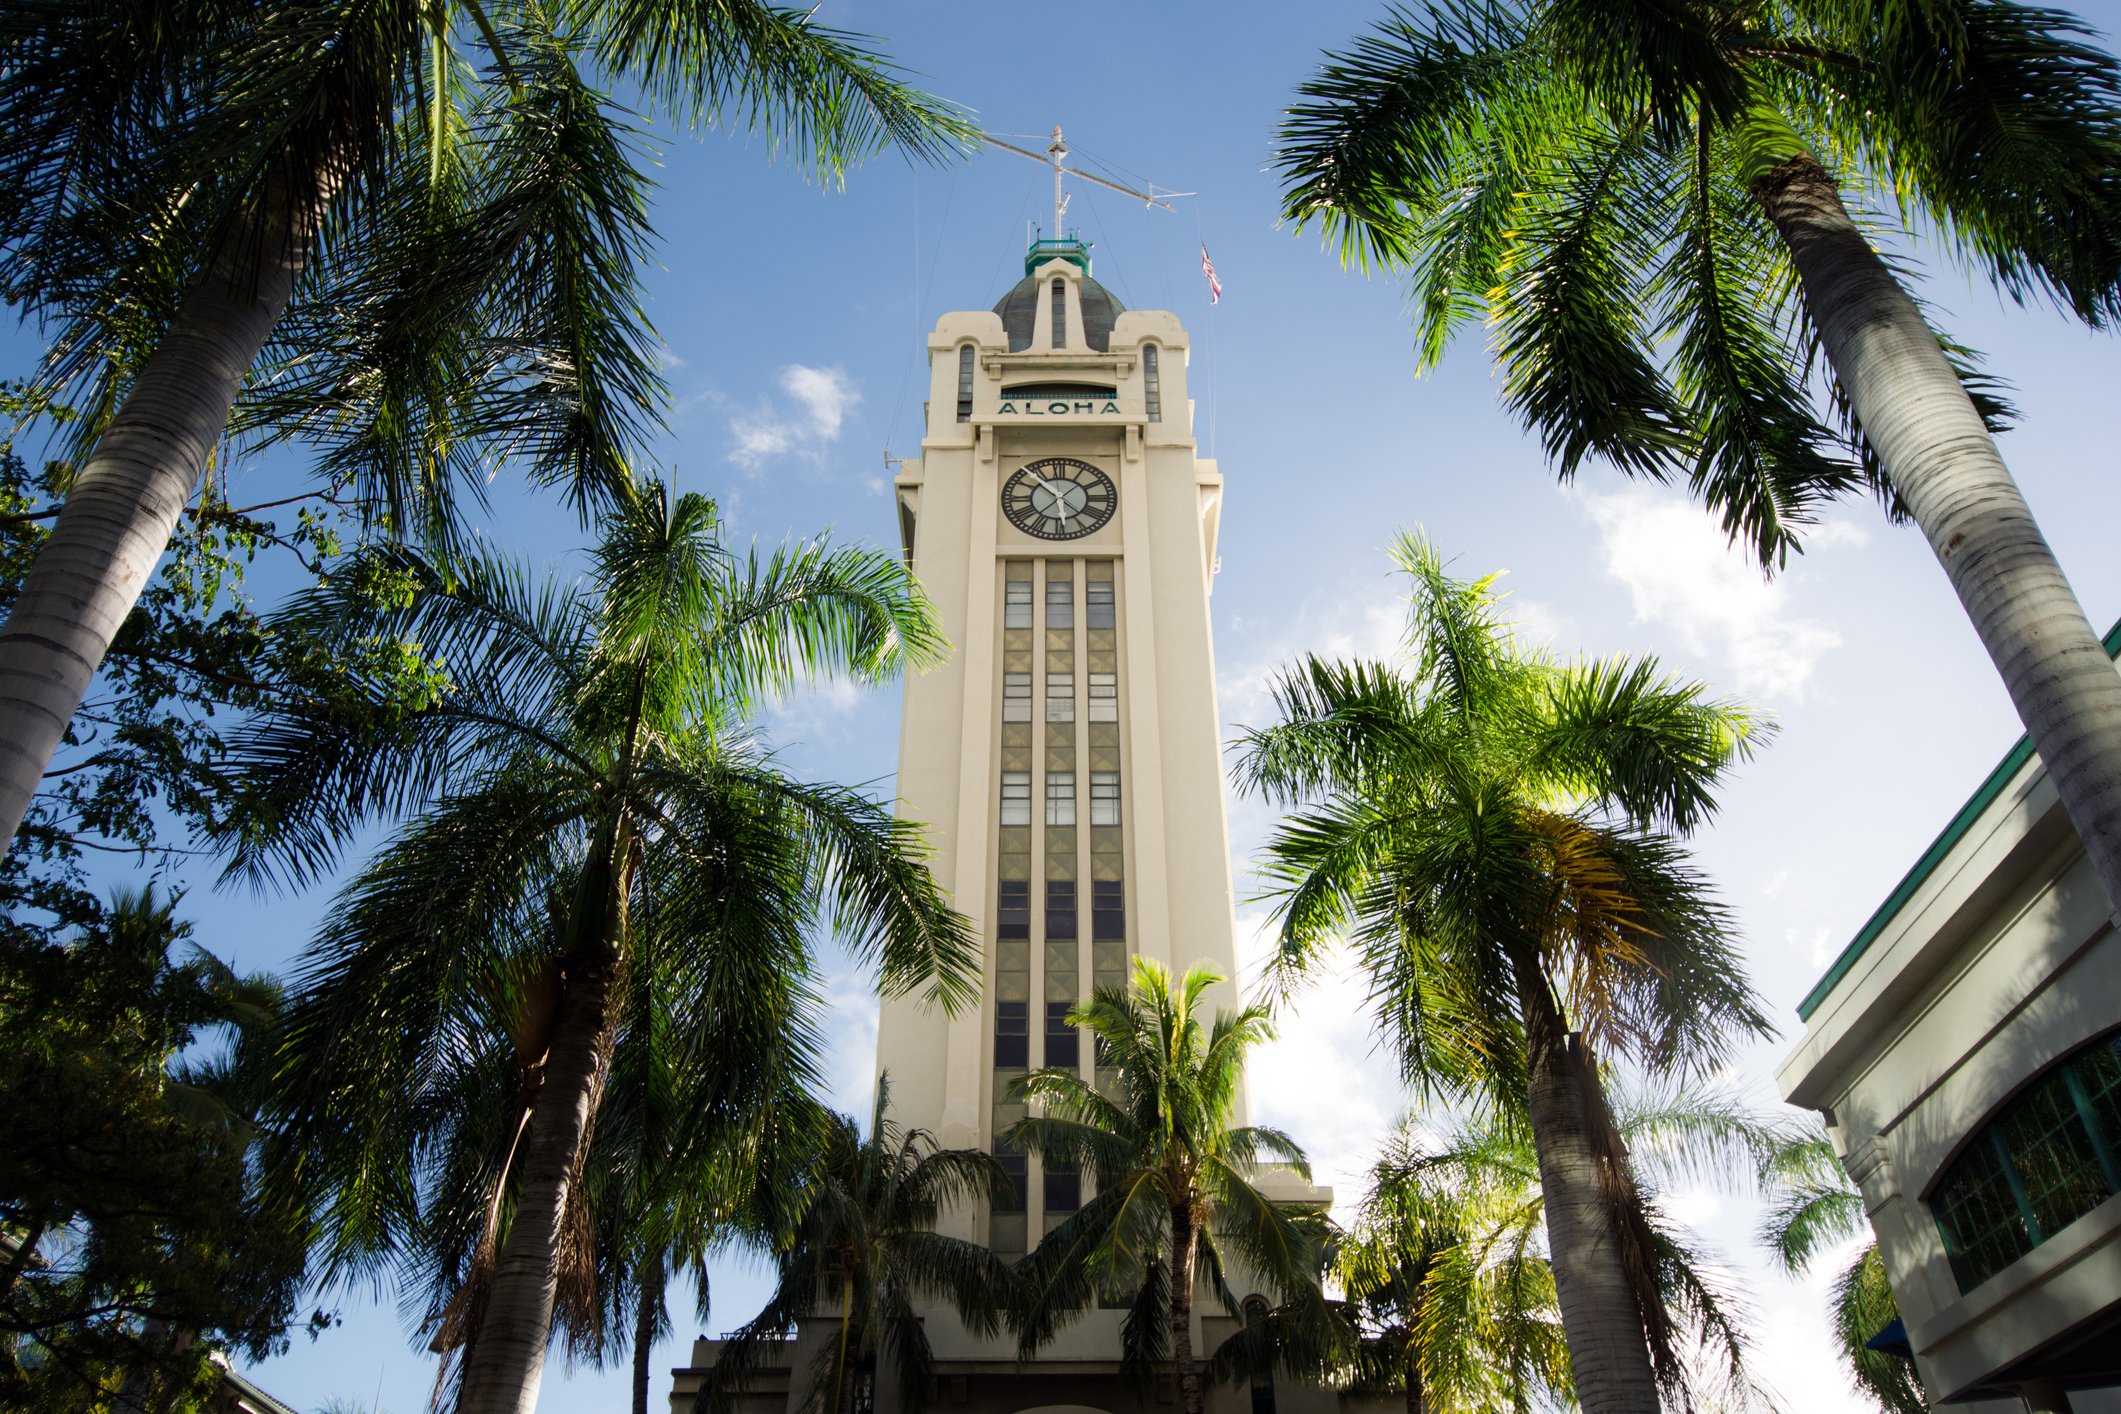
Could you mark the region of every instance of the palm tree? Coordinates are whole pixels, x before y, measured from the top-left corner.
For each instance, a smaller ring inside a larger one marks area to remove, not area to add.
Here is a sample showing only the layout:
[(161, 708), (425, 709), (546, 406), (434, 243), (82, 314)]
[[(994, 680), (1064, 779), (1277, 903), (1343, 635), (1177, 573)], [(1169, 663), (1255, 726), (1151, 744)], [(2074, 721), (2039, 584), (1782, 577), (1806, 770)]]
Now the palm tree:
[[(2121, 683), (2000, 456), (1983, 409), (1993, 412), (1844, 206), (1843, 189), (1892, 194), (1901, 226), (1929, 231), (2019, 299), (2041, 291), (2095, 324), (2121, 309), (2121, 211), (2111, 173), (2121, 152), (2121, 71), (2073, 17), (2004, 0), (1805, 0), (1785, 6), (1487, 5), (1437, 0), (1425, 16), (1396, 13), (1308, 82), (1281, 130), (1286, 212), (1299, 226), (1315, 220), (1345, 259), (1405, 270), (1425, 364), (1440, 360), (1453, 329), (1485, 316), (1511, 411), (1539, 434), (1563, 479), (1596, 454), (1630, 475), (1679, 480), (1771, 569), (1782, 564), (1823, 500), (1865, 487), (1922, 528), (2003, 680), (2111, 897), (2121, 901)], [(1809, 373), (1822, 351), (1854, 453), (1834, 433)]]
[(584, 514), (627, 494), (637, 445), (661, 387), (635, 276), (649, 243), (641, 155), (610, 102), (577, 71), (582, 59), (683, 124), (749, 126), (829, 180), (888, 144), (931, 158), (960, 145), (969, 129), (959, 112), (908, 87), (861, 41), (759, 0), (677, 7), (623, 0), (545, 7), (412, 0), (163, 4), (65, 0), (0, 16), (0, 58), (10, 76), (0, 146), (0, 287), (18, 307), (59, 320), (46, 383), (77, 385), (81, 459), (62, 511), (0, 635), (0, 825), (10, 840), (95, 671), (230, 426), (321, 440), (328, 480), (352, 479), (372, 522), (395, 534), (450, 534), (454, 483), (476, 488), (485, 462), (527, 449), (539, 479), (563, 483)]
[(1078, 1171), (1097, 1191), (1076, 1214), (1053, 1229), (1023, 1263), (1026, 1305), (1018, 1320), (1019, 1343), (1027, 1357), (1101, 1296), (1132, 1299), (1123, 1328), (1123, 1368), (1145, 1379), (1167, 1359), (1176, 1374), (1183, 1414), (1202, 1414), (1202, 1384), (1192, 1342), (1192, 1305), (1203, 1275), (1234, 1317), (1240, 1310), (1227, 1282), (1233, 1260), (1266, 1284), (1283, 1305), (1317, 1304), (1322, 1249), (1320, 1224), (1273, 1202), (1254, 1185), (1258, 1164), (1272, 1159), (1310, 1176), (1300, 1148), (1280, 1130), (1233, 1125), (1246, 1053), (1274, 1034), (1265, 1010), (1220, 1010), (1203, 1026), (1203, 996), (1224, 979), (1206, 964), (1193, 965), (1177, 983), (1154, 960), (1135, 958), (1130, 989), (1105, 988), (1070, 1011), (1067, 1021), (1095, 1038), (1098, 1073), (1112, 1078), (1103, 1090), (1069, 1067), (1044, 1067), (1013, 1082), (1009, 1094), (1035, 1110), (1001, 1136), (1004, 1142)]
[(1405, 536), (1395, 554), (1411, 585), (1407, 665), (1308, 659), (1276, 680), (1277, 725), (1243, 733), (1238, 774), (1244, 787), (1295, 810), (1268, 842), (1268, 872), (1283, 909), (1270, 981), (1293, 985), (1345, 935), (1368, 973), (1379, 1021), (1409, 1079), (1430, 1090), (1526, 1109), (1535, 1144), (1557, 1297), (1585, 1410), (1648, 1410), (1680, 1378), (1650, 1295), (1652, 1236), (1611, 1200), (1634, 1182), (1603, 1102), (1601, 1063), (1630, 1057), (1659, 1074), (1700, 1075), (1730, 1055), (1734, 1037), (1769, 1033), (1735, 951), (1728, 918), (1673, 837), (1709, 816), (1723, 772), (1764, 734), (1763, 724), (1697, 685), (1666, 679), (1650, 658), (1564, 665), (1517, 645), (1496, 611), (1493, 580), (1453, 581), (1427, 542)]
[(650, 975), (686, 1025), (715, 1036), (715, 1102), (734, 1114), (780, 1095), (790, 1065), (816, 1051), (811, 932), (823, 915), (894, 992), (925, 985), (950, 1009), (973, 995), (976, 946), (921, 864), (916, 830), (856, 791), (792, 780), (751, 737), (745, 720), (766, 696), (825, 671), (871, 682), (939, 651), (932, 613), (895, 557), (813, 544), (741, 560), (723, 545), (711, 502), (648, 488), (613, 520), (584, 582), (539, 587), (508, 562), (475, 556), (446, 572), (407, 549), (375, 549), (283, 611), (345, 662), (421, 654), (434, 665), (430, 691), (416, 700), (344, 694), (293, 699), (262, 717), (231, 750), (251, 806), (231, 842), (234, 874), (304, 883), (331, 868), (364, 826), (404, 821), (337, 898), (308, 953), (281, 1060), (282, 1179), (319, 1206), (331, 1272), (401, 1257), (422, 1208), (479, 1194), (496, 1241), (492, 1272), (467, 1335), (458, 1407), (469, 1414), (530, 1409), (575, 1236), (589, 1230), (581, 1181), (620, 1029), (656, 1015), (623, 1007), (629, 976)]
[(1553, 1315), (1553, 1272), (1537, 1245), (1536, 1166), (1499, 1164), (1497, 1135), (1456, 1133), (1433, 1145), (1411, 1121), (1395, 1135), (1376, 1164), (1354, 1227), (1336, 1253), (1334, 1270), (1359, 1333), (1354, 1370), (1360, 1387), (1402, 1390), (1408, 1414), (1440, 1414), (1567, 1403), (1570, 1386), (1566, 1348)]
[(1797, 1276), (1807, 1272), (1829, 1251), (1864, 1236), (1870, 1238), (1837, 1276), (1832, 1287), (1829, 1326), (1851, 1381), (1885, 1414), (1926, 1414), (1930, 1407), (1911, 1359), (1872, 1348), (1868, 1343), (1899, 1318), (1899, 1313), (1861, 1195), (1841, 1167), (1826, 1134), (1815, 1123), (1791, 1139), (1774, 1158), (1774, 1199), (1760, 1224), (1760, 1241), (1783, 1271)]
[(1009, 1179), (994, 1158), (977, 1150), (940, 1150), (927, 1130), (903, 1128), (888, 1117), (889, 1077), (881, 1077), (867, 1135), (849, 1117), (837, 1116), (801, 1193), (794, 1229), (780, 1242), (776, 1288), (758, 1315), (728, 1340), (696, 1407), (720, 1411), (731, 1407), (764, 1356), (806, 1317), (833, 1313), (837, 1326), (811, 1372), (806, 1410), (853, 1414), (862, 1385), (875, 1379), (881, 1356), (887, 1356), (897, 1375), (902, 1407), (915, 1412), (925, 1407), (934, 1361), (916, 1302), (946, 1300), (974, 1334), (994, 1335), (1015, 1299), (1015, 1278), (1008, 1265), (983, 1246), (934, 1231), (938, 1215), (955, 1204), (987, 1201), (1008, 1191)]

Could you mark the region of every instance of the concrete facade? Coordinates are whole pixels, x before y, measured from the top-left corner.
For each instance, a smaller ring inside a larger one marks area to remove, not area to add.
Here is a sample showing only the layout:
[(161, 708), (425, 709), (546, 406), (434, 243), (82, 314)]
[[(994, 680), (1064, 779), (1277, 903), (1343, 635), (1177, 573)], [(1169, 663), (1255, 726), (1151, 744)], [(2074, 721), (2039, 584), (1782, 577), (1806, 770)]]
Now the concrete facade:
[[(1847, 1170), (1861, 1188), (1921, 1377), (1933, 1401), (2000, 1401), (1993, 1409), (2112, 1408), (2112, 1396), (2090, 1391), (2121, 1383), (2121, 1200), (2114, 1163), (2093, 1155), (2121, 1137), (2088, 1074), (2115, 1069), (2110, 1038), (2121, 1023), (2121, 934), (2037, 756), (2021, 741), (1906, 877), (1801, 1007), (1807, 1030), (1777, 1077), (1791, 1103), (1822, 1112)], [(1980, 1218), (1994, 1245), (1969, 1246), (1968, 1194), (2002, 1194)], [(2050, 1095), (2049, 1123), (2033, 1112)], [(2064, 1177), (2079, 1187), (2057, 1199)], [(2045, 1207), (2068, 1221), (2040, 1220)]]
[[(878, 1070), (890, 1078), (893, 1118), (949, 1147), (996, 1151), (995, 1135), (1022, 1112), (1003, 1098), (1011, 1076), (1044, 1063), (1096, 1067), (1091, 1048), (1055, 1031), (1055, 1018), (1094, 987), (1124, 983), (1129, 958), (1150, 957), (1177, 972), (1204, 960), (1229, 979), (1237, 977), (1224, 782), (1209, 614), (1224, 479), (1194, 440), (1186, 331), (1169, 311), (1128, 311), (1090, 278), (1087, 248), (1071, 241), (1034, 244), (1021, 283), (992, 310), (944, 313), (926, 340), (931, 372), (920, 458), (906, 460), (894, 481), (904, 550), (953, 646), (947, 662), (905, 683), (898, 780), (901, 813), (926, 825), (934, 873), (987, 942), (981, 1005), (953, 1018), (917, 998), (886, 1000), (880, 1020)], [(1108, 1414), (1171, 1403), (1172, 1390), (1144, 1400), (1118, 1376), (1121, 1311), (1088, 1310), (1031, 1363), (1018, 1363), (1012, 1342), (977, 1338), (940, 1307), (922, 1315), (940, 1369), (931, 1407), (987, 1414)], [(1043, 1182), (1035, 1158), (1025, 1164), (1022, 1211), (950, 1211), (940, 1228), (1014, 1258), (1073, 1210)], [(1099, 497), (1106, 482), (1117, 496), (1109, 518), (1025, 525), (1004, 507), (1013, 477), (1063, 458)], [(746, 1414), (781, 1414), (805, 1402), (814, 1346), (834, 1323), (805, 1323), (745, 1405)], [(1278, 1381), (1272, 1392), (1227, 1387), (1209, 1395), (1215, 1414), (1330, 1414), (1339, 1396)], [(672, 1411), (686, 1411), (719, 1346), (703, 1339), (673, 1388)], [(1236, 1330), (1213, 1300), (1196, 1301), (1195, 1350), (1208, 1353)], [(1272, 1174), (1260, 1185), (1286, 1201), (1330, 1203), (1330, 1193)], [(892, 1378), (879, 1372), (876, 1407), (896, 1410)], [(1217, 1005), (1236, 1003), (1235, 982), (1218, 987)]]

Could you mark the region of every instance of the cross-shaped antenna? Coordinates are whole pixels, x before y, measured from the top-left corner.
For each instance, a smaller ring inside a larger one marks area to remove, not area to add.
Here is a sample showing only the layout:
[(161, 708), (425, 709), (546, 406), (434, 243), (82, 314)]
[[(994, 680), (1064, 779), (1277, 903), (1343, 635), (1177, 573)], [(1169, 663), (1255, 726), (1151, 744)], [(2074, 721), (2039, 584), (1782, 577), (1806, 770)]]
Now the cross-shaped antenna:
[(1158, 192), (1151, 183), (1151, 191), (1144, 192), (1094, 174), (1065, 166), (1064, 161), (1069, 152), (1060, 126), (1056, 125), (1043, 155), (982, 132), (981, 139), (991, 146), (1050, 166), (1053, 178), (1053, 239), (1064, 238), (1063, 222), (1070, 199), (1063, 186), (1063, 178), (1070, 176), (1108, 188), (1142, 201), (1149, 207), (1173, 210), (1168, 199), (1196, 195), (1192, 192)]

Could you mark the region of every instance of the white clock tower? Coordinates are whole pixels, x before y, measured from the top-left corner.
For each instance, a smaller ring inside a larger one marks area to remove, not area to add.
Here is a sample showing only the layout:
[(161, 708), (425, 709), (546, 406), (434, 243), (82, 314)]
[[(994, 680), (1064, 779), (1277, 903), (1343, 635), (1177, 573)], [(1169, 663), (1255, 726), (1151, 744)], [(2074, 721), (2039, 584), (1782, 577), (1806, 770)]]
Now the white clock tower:
[[(1186, 330), (1166, 311), (1129, 311), (1092, 277), (1087, 245), (1073, 239), (1034, 242), (1021, 279), (992, 310), (944, 313), (927, 339), (931, 375), (920, 459), (906, 461), (894, 482), (904, 549), (953, 646), (947, 662), (906, 682), (897, 782), (901, 813), (924, 824), (934, 873), (985, 942), (980, 1004), (954, 1017), (915, 997), (884, 1003), (877, 1066), (890, 1080), (891, 1118), (947, 1147), (994, 1151), (1017, 1180), (1015, 1201), (945, 1214), (944, 1229), (1016, 1260), (1083, 1204), (1082, 1181), (995, 1143), (1023, 1111), (1005, 1100), (1010, 1080), (1037, 1066), (1067, 1065), (1094, 1077), (1095, 1053), (1064, 1018), (1094, 988), (1125, 985), (1136, 954), (1179, 972), (1199, 961), (1236, 978), (1225, 795), (1209, 615), (1223, 479), (1193, 439)], [(941, 1306), (921, 1312), (938, 1370), (931, 1410), (969, 1414), (1115, 1414), (1143, 1403), (1119, 1375), (1121, 1310), (1089, 1310), (1031, 1362), (1018, 1363), (1013, 1342), (975, 1337)], [(1210, 1351), (1236, 1327), (1212, 1302), (1197, 1303), (1196, 1350)], [(1275, 1389), (1213, 1391), (1210, 1409), (1276, 1411)], [(1291, 1390), (1281, 1381), (1279, 1414), (1336, 1407), (1332, 1392)], [(803, 1362), (791, 1352), (789, 1383), (746, 1409), (795, 1407)], [(1317, 1203), (1331, 1195), (1268, 1175), (1277, 1197)], [(714, 1351), (703, 1341), (672, 1402), (677, 1408)], [(895, 1380), (880, 1370), (873, 1389), (880, 1410), (896, 1406)]]

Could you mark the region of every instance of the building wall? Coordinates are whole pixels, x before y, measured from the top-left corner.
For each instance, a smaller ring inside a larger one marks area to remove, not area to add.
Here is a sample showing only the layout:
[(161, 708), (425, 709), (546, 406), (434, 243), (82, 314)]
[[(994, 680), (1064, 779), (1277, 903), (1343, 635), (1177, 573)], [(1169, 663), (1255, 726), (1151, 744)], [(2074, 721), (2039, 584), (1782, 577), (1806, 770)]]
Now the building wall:
[(2060, 1059), (2121, 1024), (2121, 947), (2110, 908), (2035, 756), (2018, 766), (1946, 846), (1811, 1014), (1804, 1037), (1779, 1072), (1790, 1101), (1823, 1112), (1846, 1167), (1861, 1188), (1925, 1385), (1935, 1400), (2006, 1394), (2044, 1369), (2058, 1346), (2114, 1315), (2121, 1292), (2121, 1198), (2110, 1198), (1970, 1290), (1961, 1292), (1932, 1204), (1940, 1182), (1988, 1121)]

